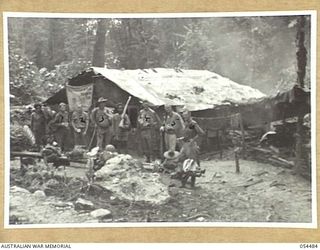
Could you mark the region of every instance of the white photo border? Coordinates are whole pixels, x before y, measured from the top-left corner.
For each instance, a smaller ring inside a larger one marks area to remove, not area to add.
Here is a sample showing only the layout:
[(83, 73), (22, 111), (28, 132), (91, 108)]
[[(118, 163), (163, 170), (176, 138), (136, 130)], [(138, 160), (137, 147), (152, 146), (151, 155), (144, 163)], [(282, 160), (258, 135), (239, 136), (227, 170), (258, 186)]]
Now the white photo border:
[[(182, 13), (110, 13), (106, 14), (102, 13), (56, 13), (34, 12), (3, 12), (3, 26), (4, 72), (4, 112), (5, 116), (4, 131), (5, 134), (4, 139), (4, 175), (5, 179), (4, 186), (4, 229), (10, 229), (41, 228), (127, 228), (136, 227), (140, 228), (159, 227), (233, 227), (245, 228), (247, 227), (268, 228), (318, 228), (317, 217), (317, 185), (316, 144), (317, 140), (316, 135), (316, 93), (316, 72), (317, 42), (317, 10), (302, 10), (300, 11), (269, 11), (247, 12), (204, 12)], [(8, 18), (12, 17), (41, 18), (185, 18), (232, 17), (277, 16), (294, 16), (298, 15), (311, 15), (311, 44), (310, 59), (311, 101), (311, 161), (312, 177), (311, 175), (312, 204), (312, 221), (309, 223), (285, 223), (281, 222), (277, 223), (249, 222), (189, 222), (133, 223), (76, 223), (54, 224), (33, 224), (13, 225), (9, 224), (9, 198), (10, 176), (10, 135), (9, 131), (10, 125), (10, 101), (9, 78), (8, 32)]]

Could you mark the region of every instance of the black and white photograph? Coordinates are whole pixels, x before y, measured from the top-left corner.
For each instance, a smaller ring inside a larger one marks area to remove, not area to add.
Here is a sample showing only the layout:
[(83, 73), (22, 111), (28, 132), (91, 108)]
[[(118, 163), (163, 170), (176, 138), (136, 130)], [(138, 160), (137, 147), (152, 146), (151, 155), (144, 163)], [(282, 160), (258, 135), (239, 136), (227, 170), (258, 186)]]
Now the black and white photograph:
[(42, 227), (227, 227), (284, 227), (316, 228), (315, 102), (316, 72), (316, 30), (315, 25), (316, 11), (271, 12), (155, 14), (102, 14), (4, 13), (5, 121), (5, 226), (9, 228)]

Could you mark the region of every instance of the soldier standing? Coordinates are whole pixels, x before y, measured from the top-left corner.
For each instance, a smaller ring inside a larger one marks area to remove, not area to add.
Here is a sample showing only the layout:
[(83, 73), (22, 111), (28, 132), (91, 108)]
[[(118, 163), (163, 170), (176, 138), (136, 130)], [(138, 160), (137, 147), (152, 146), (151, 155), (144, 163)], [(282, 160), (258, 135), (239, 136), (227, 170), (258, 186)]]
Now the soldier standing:
[(52, 122), (52, 127), (54, 128), (55, 132), (55, 137), (58, 144), (61, 148), (62, 152), (64, 152), (66, 148), (67, 141), (69, 134), (69, 122), (70, 116), (69, 118), (69, 113), (67, 110), (67, 105), (64, 103), (60, 103), (59, 106), (59, 111), (54, 118)]
[(97, 139), (97, 148), (98, 146), (100, 150), (103, 150), (105, 146), (111, 143), (112, 135), (113, 137), (112, 124), (112, 114), (107, 110), (106, 105), (107, 99), (100, 97), (98, 100), (98, 107), (92, 110), (91, 117), (91, 119), (95, 127)]
[(83, 111), (83, 109), (81, 105), (80, 104), (77, 108), (77, 110), (73, 112), (71, 120), (71, 123), (74, 130), (74, 137), (75, 145), (87, 145), (86, 135), (88, 128), (89, 122), (89, 118), (87, 113)]
[(146, 158), (146, 162), (151, 162), (149, 161), (154, 160), (155, 156), (153, 149), (155, 143), (154, 142), (154, 134), (156, 126), (160, 123), (160, 120), (155, 111), (150, 108), (147, 101), (143, 101), (142, 104), (143, 109), (139, 112), (138, 120), (138, 124), (140, 129), (141, 139), (142, 150), (144, 155)]
[(53, 118), (54, 120), (54, 118), (56, 114), (56, 112), (49, 107), (45, 102), (42, 109), (46, 120), (46, 139), (47, 139), (52, 136), (53, 136), (51, 132), (51, 126), (50, 128)]
[(127, 153), (127, 145), (131, 123), (128, 115), (126, 114), (122, 114), (124, 110), (124, 107), (121, 103), (117, 105), (117, 112), (113, 117), (112, 121), (115, 144), (115, 145), (117, 149), (120, 153)]
[(36, 111), (31, 114), (31, 130), (33, 133), (35, 137), (35, 142), (38, 148), (40, 149), (41, 146), (44, 146), (45, 142), (46, 124), (46, 119), (44, 114), (42, 110), (41, 104), (38, 103), (34, 105), (35, 110)]
[(180, 115), (172, 110), (172, 107), (169, 105), (165, 105), (165, 109), (166, 115), (165, 113), (164, 123), (160, 130), (161, 131), (165, 133), (164, 137), (166, 146), (166, 150), (171, 151), (175, 151), (176, 147), (176, 142), (177, 138), (181, 136), (184, 129), (184, 123)]
[(191, 112), (187, 110), (185, 110), (182, 115), (185, 122), (185, 127), (183, 131), (183, 137), (179, 138), (183, 143), (182, 148), (182, 152), (183, 150), (186, 155), (186, 157), (192, 159), (196, 160), (197, 163), (200, 167), (199, 154), (199, 147), (197, 141), (199, 137), (204, 135), (205, 133), (195, 120), (193, 120), (191, 116)]

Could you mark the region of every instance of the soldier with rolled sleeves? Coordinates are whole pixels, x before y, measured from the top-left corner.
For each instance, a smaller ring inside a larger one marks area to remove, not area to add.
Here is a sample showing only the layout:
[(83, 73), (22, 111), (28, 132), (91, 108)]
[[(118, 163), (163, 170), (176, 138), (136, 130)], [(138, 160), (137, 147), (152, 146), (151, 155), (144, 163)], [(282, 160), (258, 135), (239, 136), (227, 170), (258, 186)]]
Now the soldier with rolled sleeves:
[(184, 123), (180, 115), (172, 110), (172, 107), (169, 105), (165, 105), (165, 112), (166, 112), (163, 125), (159, 130), (165, 133), (164, 139), (165, 139), (166, 150), (171, 151), (175, 151), (177, 142), (177, 138), (181, 136), (184, 129), (185, 128)]
[(129, 117), (127, 114), (122, 114), (124, 110), (124, 106), (122, 103), (118, 103), (120, 104), (117, 104), (117, 111), (113, 116), (112, 123), (113, 127), (113, 131), (115, 143), (115, 145), (119, 153), (127, 153), (128, 149), (127, 150), (128, 144), (127, 146), (128, 142), (130, 128), (131, 124)]
[(147, 101), (143, 101), (142, 104), (142, 110), (140, 110), (138, 118), (138, 125), (140, 130), (141, 140), (141, 144), (143, 153), (146, 158), (146, 162), (150, 162), (150, 161), (155, 159), (156, 155), (154, 153), (153, 148), (155, 144), (154, 141), (154, 137), (155, 129), (160, 122), (160, 120), (158, 116), (155, 111), (150, 108)]
[(200, 165), (199, 158), (199, 150), (198, 141), (197, 143), (198, 138), (206, 134), (196, 121), (192, 119), (190, 110), (185, 110), (182, 114), (185, 123), (185, 127), (183, 131), (183, 137), (178, 138), (178, 140), (181, 140), (183, 144), (181, 148), (188, 148), (192, 149), (187, 151), (186, 153), (188, 157), (197, 161), (198, 165)]
[(112, 115), (108, 110), (106, 106), (107, 99), (100, 97), (98, 100), (98, 107), (97, 107), (92, 110), (91, 117), (92, 122), (95, 126), (96, 131), (97, 143), (97, 148), (98, 146), (100, 150), (103, 150), (106, 145), (110, 144), (113, 136), (112, 125)]

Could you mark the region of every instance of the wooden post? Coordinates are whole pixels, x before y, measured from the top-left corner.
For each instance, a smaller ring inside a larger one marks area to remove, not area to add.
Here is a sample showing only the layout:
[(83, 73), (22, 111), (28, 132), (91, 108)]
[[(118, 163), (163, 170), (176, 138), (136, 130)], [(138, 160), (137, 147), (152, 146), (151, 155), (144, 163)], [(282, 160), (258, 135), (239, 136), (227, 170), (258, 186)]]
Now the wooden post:
[(20, 172), (22, 176), (27, 172), (27, 167), (24, 163), (23, 161), (23, 157), (21, 156), (19, 157), (20, 163)]
[(237, 174), (240, 173), (240, 167), (238, 154), (238, 150), (236, 148), (235, 153), (235, 158), (236, 172)]
[(241, 132), (242, 146), (242, 155), (245, 160), (246, 157), (246, 150), (245, 137), (245, 133), (243, 123), (242, 117), (241, 113), (237, 114), (239, 115), (239, 120)]
[(67, 166), (63, 165), (64, 177), (64, 183), (68, 182), (67, 181), (66, 167)]
[(160, 154), (161, 162), (163, 163), (165, 160), (164, 156), (165, 148), (165, 135), (164, 131), (160, 131)]
[[(298, 17), (297, 28), (296, 45), (297, 49), (296, 55), (297, 61), (297, 85), (302, 88), (304, 87), (305, 68), (306, 68), (307, 53), (306, 49), (304, 45), (305, 37), (305, 30), (304, 32), (305, 24), (305, 18), (304, 16), (300, 16)], [(301, 111), (301, 107), (302, 106), (298, 107), (298, 117), (296, 133), (296, 146), (295, 150), (296, 156), (295, 163), (295, 167), (298, 172), (301, 168), (302, 148), (303, 126), (303, 114)]]
[(219, 134), (220, 130), (218, 129), (216, 133), (217, 137), (218, 150), (219, 150), (220, 159), (222, 159), (223, 154), (222, 149), (221, 143), (220, 140), (220, 132)]

